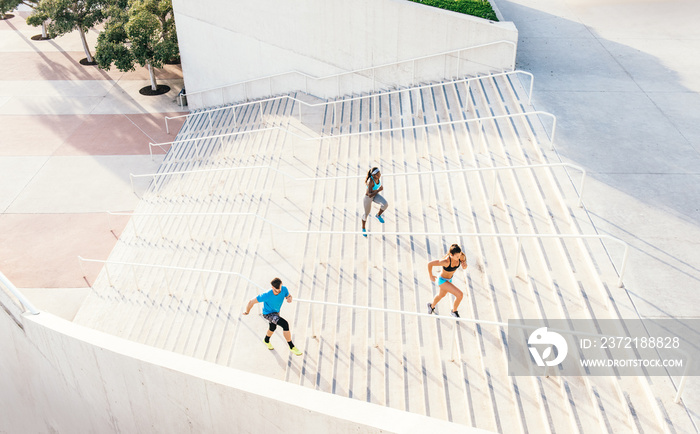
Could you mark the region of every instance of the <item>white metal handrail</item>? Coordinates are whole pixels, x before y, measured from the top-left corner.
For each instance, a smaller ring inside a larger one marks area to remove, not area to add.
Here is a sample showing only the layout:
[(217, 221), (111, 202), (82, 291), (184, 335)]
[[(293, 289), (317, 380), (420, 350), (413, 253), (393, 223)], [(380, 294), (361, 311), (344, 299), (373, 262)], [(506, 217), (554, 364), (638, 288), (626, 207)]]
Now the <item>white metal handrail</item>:
[(336, 83), (338, 94), (340, 96), (340, 79), (345, 76), (372, 72), (373, 90), (376, 88), (376, 82), (375, 71), (379, 69), (408, 63), (412, 64), (413, 68), (412, 72), (413, 76), (412, 82), (415, 82), (415, 62), (435, 57), (451, 55), (457, 54), (457, 76), (460, 75), (461, 52), (500, 44), (505, 44), (510, 45), (513, 49), (513, 55), (511, 64), (514, 69), (517, 51), (515, 42), (506, 40), (500, 40), (487, 43), (439, 53), (414, 58), (361, 69), (334, 74), (322, 77), (316, 77), (296, 70), (239, 82), (227, 85), (185, 93), (185, 96), (189, 96), (201, 94), (207, 92), (219, 91), (237, 86), (242, 86), (244, 90), (246, 99), (248, 99), (247, 90), (248, 84), (259, 82), (267, 81), (270, 94), (272, 94), (272, 80), (279, 77), (293, 75), (299, 76), (305, 80), (305, 92), (308, 93), (308, 83), (310, 79), (318, 82), (332, 79), (336, 79)]
[[(488, 171), (494, 171), (494, 177), (492, 195), (492, 203), (496, 190), (496, 172), (502, 170), (528, 169), (546, 167), (568, 167), (582, 172), (582, 175), (578, 192), (578, 199), (577, 206), (582, 208), (583, 191), (584, 191), (586, 176), (586, 170), (579, 166), (568, 163), (548, 163), (544, 164), (509, 166), (500, 166), (473, 168), (454, 169), (423, 171), (396, 173), (383, 173), (382, 175), (386, 177), (397, 176), (406, 176), (432, 174), (447, 173), (458, 173)], [(184, 171), (162, 172), (147, 174), (141, 174), (135, 175), (130, 173), (130, 178), (132, 190), (135, 194), (133, 179), (143, 177), (153, 177), (184, 174), (239, 170), (262, 169), (267, 169), (272, 170), (294, 181), (319, 181), (339, 179), (360, 179), (365, 175), (354, 175), (327, 177), (295, 177), (277, 168), (270, 165), (265, 165), (261, 166), (245, 166), (221, 168), (204, 169)], [(283, 189), (286, 198), (286, 184), (283, 183)]]
[[(423, 317), (428, 317), (440, 320), (441, 319), (479, 324), (502, 326), (510, 326), (511, 324), (504, 322), (447, 316), (435, 314), (428, 314), (417, 312), (405, 311), (368, 306), (363, 306), (305, 299), (294, 298), (294, 301), (313, 304), (327, 305), (372, 311), (376, 311)], [(256, 283), (246, 276), (241, 273), (232, 271), (218, 270), (155, 264), (137, 263), (129, 262), (92, 259), (85, 258), (78, 256), (80, 262), (104, 263), (109, 285), (114, 286), (108, 273), (106, 265), (110, 264), (126, 266), (132, 267), (158, 268), (162, 269), (228, 275), (240, 277), (260, 290), (266, 291), (270, 288), (265, 288)], [(600, 337), (601, 335), (577, 331), (557, 329), (552, 328), (550, 330), (585, 336)], [(536, 328), (540, 326), (531, 326), (519, 324), (512, 324), (512, 326), (527, 329)], [(316, 337), (316, 328), (313, 319), (312, 314), (312, 334)]]
[[(516, 257), (515, 276), (519, 274), (521, 260), (522, 242), (522, 238), (536, 238), (540, 239), (545, 238), (568, 239), (608, 239), (622, 244), (624, 248), (623, 258), (619, 273), (618, 283), (618, 287), (622, 287), (624, 275), (626, 269), (629, 252), (629, 246), (625, 241), (607, 234), (529, 234), (507, 233), (475, 233), (453, 232), (416, 232), (394, 231), (370, 232), (353, 231), (309, 230), (292, 230), (278, 224), (264, 217), (254, 213), (151, 213), (154, 215), (227, 215), (252, 216), (270, 225), (290, 234), (323, 234), (377, 236), (395, 235), (396, 236), (437, 236), (474, 237), (515, 238), (517, 242)], [(273, 232), (271, 230), (270, 234), (273, 248), (275, 248)]]
[[(185, 118), (208, 114), (209, 130), (212, 129), (212, 122), (211, 113), (225, 110), (232, 109), (234, 126), (236, 122), (236, 109), (252, 105), (258, 104), (267, 103), (287, 99), (295, 102), (299, 104), (299, 119), (301, 122), (301, 105), (311, 108), (326, 106), (333, 104), (344, 103), (373, 98), (405, 92), (443, 86), (449, 84), (467, 83), (471, 81), (482, 80), (490, 78), (515, 74), (524, 74), (530, 77), (530, 82), (528, 96), (528, 105), (531, 104), (531, 100), (534, 83), (534, 75), (529, 72), (521, 70), (510, 71), (450, 81), (450, 82), (428, 84), (424, 85), (375, 93), (368, 95), (353, 97), (335, 101), (328, 101), (317, 103), (310, 103), (288, 95), (284, 95), (222, 107), (214, 108), (178, 116), (165, 116), (166, 133), (170, 134), (168, 120), (174, 119)], [(374, 115), (378, 116), (378, 112)]]
[(516, 113), (450, 121), (445, 121), (427, 124), (409, 125), (400, 127), (388, 128), (351, 133), (313, 137), (304, 137), (284, 128), (276, 126), (257, 130), (243, 131), (180, 140), (176, 141), (156, 143), (149, 142), (149, 151), (152, 159), (153, 155), (152, 150), (154, 146), (162, 147), (165, 146), (173, 146), (185, 143), (213, 139), (220, 139), (233, 136), (251, 134), (272, 130), (278, 130), (291, 135), (303, 141), (320, 141), (320, 140), (369, 135), (398, 131), (424, 129), (428, 128), (477, 122), (479, 123), (479, 132), (482, 144), (485, 152), (486, 148), (483, 131), (483, 122), (491, 120), (506, 119), (536, 115), (542, 115), (550, 117), (553, 121), (550, 139), (550, 149), (554, 150), (554, 140), (556, 129), (557, 120), (555, 115), (542, 111), (533, 111), (529, 112)]
[(9, 280), (4, 274), (0, 272), (0, 283), (12, 293), (22, 305), (25, 308), (33, 315), (39, 314), (40, 312)]
[[(114, 261), (93, 259), (83, 258), (82, 256), (78, 256), (81, 267), (81, 271), (85, 277), (85, 272), (82, 266), (82, 262), (90, 262), (97, 263), (122, 265), (135, 266), (140, 266), (154, 268), (159, 268), (175, 270), (180, 270), (200, 272), (224, 274), (237, 276), (242, 278), (248, 282), (259, 288), (264, 289), (246, 276), (240, 273), (232, 271), (190, 268), (155, 264), (149, 264)], [(113, 286), (110, 274), (106, 266), (105, 267), (105, 272), (110, 286)]]
[[(525, 329), (532, 329), (538, 327), (522, 324), (477, 319), (430, 314), (377, 307), (355, 305), (297, 298), (293, 298), (297, 302), (311, 304), (324, 305), (354, 309), (380, 312), (421, 317), (429, 317), (438, 321), (443, 320), (506, 327), (515, 327)], [(82, 262), (104, 263), (109, 284), (113, 286), (107, 270), (107, 264), (123, 265), (132, 267), (132, 271), (137, 266), (175, 270), (232, 275), (240, 277), (260, 290), (267, 291), (268, 289), (259, 285), (241, 273), (229, 271), (182, 267), (163, 265), (89, 259), (78, 256), (82, 268)], [(684, 390), (689, 369), (692, 363), (692, 358), (686, 351), (680, 351), (687, 357), (687, 363), (677, 393), (674, 398), (674, 403), (679, 403)], [(572, 335), (583, 336), (602, 337), (603, 335), (585, 332), (552, 328), (548, 330)], [(454, 326), (451, 341), (451, 361), (455, 361), (455, 353), (459, 347), (457, 339), (457, 327)], [(373, 325), (372, 330), (374, 335), (375, 347), (379, 346), (379, 337), (376, 314), (373, 318)], [(314, 313), (310, 312), (312, 322), (311, 327), (312, 336), (316, 338), (316, 322)], [(548, 375), (546, 368), (543, 375)], [(135, 271), (133, 276), (137, 279)]]

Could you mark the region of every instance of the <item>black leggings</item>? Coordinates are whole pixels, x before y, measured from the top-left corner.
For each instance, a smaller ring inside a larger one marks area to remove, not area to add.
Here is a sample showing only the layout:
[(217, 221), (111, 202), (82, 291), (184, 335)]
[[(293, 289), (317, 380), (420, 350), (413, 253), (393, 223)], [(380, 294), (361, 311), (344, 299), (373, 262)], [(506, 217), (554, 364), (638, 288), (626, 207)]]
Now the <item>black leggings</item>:
[(276, 330), (277, 326), (278, 325), (282, 327), (284, 331), (289, 331), (289, 325), (287, 321), (283, 318), (279, 317), (276, 324), (270, 322), (269, 325), (269, 330), (273, 332)]

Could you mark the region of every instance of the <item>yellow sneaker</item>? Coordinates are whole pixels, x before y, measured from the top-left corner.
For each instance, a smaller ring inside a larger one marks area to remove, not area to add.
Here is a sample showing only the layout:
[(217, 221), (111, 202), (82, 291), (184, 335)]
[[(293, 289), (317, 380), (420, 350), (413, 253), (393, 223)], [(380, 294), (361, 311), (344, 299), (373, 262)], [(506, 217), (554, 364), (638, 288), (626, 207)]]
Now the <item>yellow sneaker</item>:
[(274, 349), (273, 345), (269, 342), (264, 342), (267, 347), (269, 350), (273, 350)]
[(303, 353), (296, 347), (292, 347), (290, 350), (292, 353), (298, 356), (301, 356)]

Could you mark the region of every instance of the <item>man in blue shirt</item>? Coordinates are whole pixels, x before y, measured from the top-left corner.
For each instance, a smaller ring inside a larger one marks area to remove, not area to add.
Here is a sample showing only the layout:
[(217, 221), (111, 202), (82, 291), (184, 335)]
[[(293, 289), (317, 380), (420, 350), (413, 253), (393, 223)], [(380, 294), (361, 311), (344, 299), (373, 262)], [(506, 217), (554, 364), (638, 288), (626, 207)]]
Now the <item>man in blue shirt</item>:
[(275, 349), (270, 342), (270, 338), (279, 324), (283, 329), (283, 334), (289, 346), (291, 352), (298, 356), (302, 355), (301, 351), (295, 347), (292, 341), (288, 322), (279, 315), (282, 305), (285, 299), (288, 303), (292, 303), (292, 297), (286, 287), (282, 286), (282, 282), (280, 278), (275, 278), (271, 281), (272, 289), (267, 292), (261, 294), (249, 301), (243, 314), (248, 315), (252, 307), (257, 303), (263, 302), (263, 317), (269, 321), (269, 328), (264, 341), (269, 350)]

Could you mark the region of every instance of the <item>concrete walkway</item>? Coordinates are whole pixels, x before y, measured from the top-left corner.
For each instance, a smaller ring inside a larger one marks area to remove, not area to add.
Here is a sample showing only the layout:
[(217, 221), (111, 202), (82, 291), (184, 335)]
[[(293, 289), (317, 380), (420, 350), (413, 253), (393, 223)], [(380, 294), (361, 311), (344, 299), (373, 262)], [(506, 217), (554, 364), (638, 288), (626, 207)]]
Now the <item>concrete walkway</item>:
[[(514, 21), (520, 33), (517, 67), (535, 74), (534, 105), (558, 116), (556, 147), (564, 160), (587, 168), (592, 178), (586, 193), (591, 218), (601, 233), (610, 234), (629, 242), (631, 250), (625, 282), (629, 295), (643, 318), (696, 318), (700, 316), (700, 101), (700, 26), (696, 23), (700, 13), (700, 1), (643, 1), (617, 0), (602, 2), (589, 0), (495, 0), (505, 19)], [(696, 421), (700, 421), (700, 380), (692, 378), (684, 395), (686, 404), (694, 411)]]
[[(104, 71), (94, 66), (83, 66), (78, 63), (85, 55), (77, 33), (46, 41), (31, 40), (41, 29), (26, 26), (27, 11), (14, 12), (13, 18), (0, 22), (0, 124), (2, 128), (0, 147), (0, 269), (18, 287), (23, 289), (39, 307), (69, 318), (88, 285), (77, 260), (78, 255), (106, 259), (128, 219), (123, 217), (108, 218), (106, 211), (134, 210), (139, 198), (131, 192), (129, 173), (148, 173), (157, 169), (162, 156), (151, 161), (147, 143), (172, 140), (165, 132), (163, 118), (167, 114), (183, 113), (174, 100), (183, 83), (180, 65), (168, 65), (157, 73), (158, 82), (172, 87), (168, 94), (153, 97), (140, 95), (137, 90), (149, 84), (147, 71), (142, 68), (126, 73), (116, 70)], [(99, 269), (86, 268), (87, 281), (93, 281)], [(92, 30), (88, 35), (89, 44), (94, 47), (98, 33)]]

